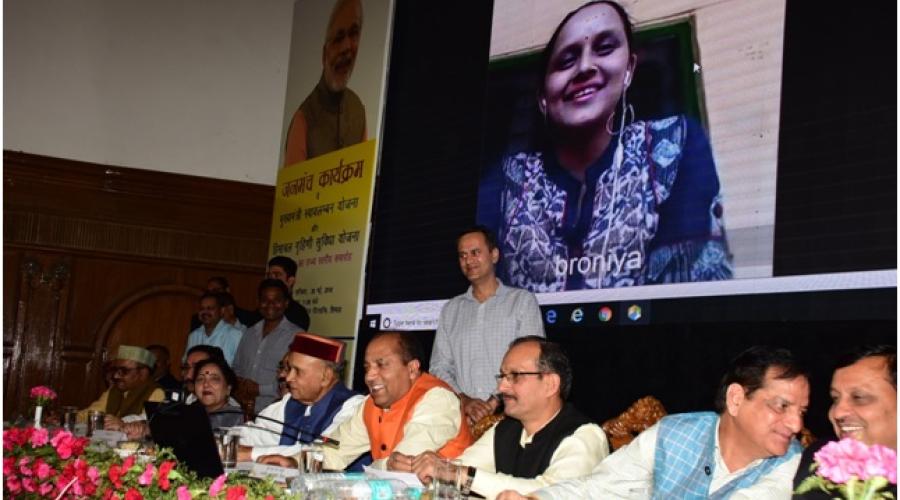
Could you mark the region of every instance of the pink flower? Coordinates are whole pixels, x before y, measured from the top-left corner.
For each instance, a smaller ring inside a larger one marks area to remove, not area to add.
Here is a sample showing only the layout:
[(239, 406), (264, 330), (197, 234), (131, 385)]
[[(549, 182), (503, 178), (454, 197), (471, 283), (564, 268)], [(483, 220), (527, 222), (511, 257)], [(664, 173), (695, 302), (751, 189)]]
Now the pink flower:
[(240, 485), (229, 487), (226, 491), (226, 500), (246, 500), (246, 488)]
[(210, 486), (209, 491), (209, 496), (213, 497), (219, 494), (223, 487), (227, 477), (225, 473), (216, 478)]
[(18, 465), (19, 469), (19, 473), (24, 476), (32, 476), (32, 471), (30, 465), (30, 457), (24, 457), (19, 460)]
[(144, 471), (140, 476), (138, 481), (140, 485), (145, 486), (152, 484), (153, 477), (155, 472), (155, 468), (152, 463), (148, 463)]
[(21, 491), (21, 483), (17, 476), (8, 476), (6, 480), (6, 485), (9, 492), (14, 494)]
[(112, 464), (108, 471), (108, 476), (111, 482), (116, 489), (122, 489), (122, 483), (121, 479), (124, 474), (121, 466), (117, 464)]
[(57, 396), (53, 390), (48, 387), (44, 386), (36, 386), (31, 388), (30, 393), (31, 398), (43, 399), (48, 401), (51, 400), (55, 400)]
[(159, 470), (158, 481), (159, 487), (164, 491), (168, 491), (170, 487), (170, 482), (168, 478), (169, 473), (173, 469), (175, 465), (175, 461), (169, 460), (163, 462), (160, 466)]
[(41, 495), (46, 497), (51, 495), (49, 494), (54, 490), (54, 486), (53, 483), (48, 482), (46, 483), (42, 483), (39, 487), (39, 492)]
[(42, 480), (46, 479), (51, 476), (54, 471), (52, 467), (40, 458), (38, 458), (35, 462), (33, 466), (33, 470), (35, 474), (38, 478)]
[(45, 427), (40, 429), (36, 429), (32, 434), (30, 438), (30, 442), (33, 448), (37, 448), (46, 445), (49, 441), (49, 432)]
[(814, 456), (815, 460), (818, 464), (817, 474), (834, 483), (841, 484), (845, 483), (853, 477), (863, 481), (880, 475), (896, 485), (896, 451), (878, 445), (868, 446), (863, 443), (851, 438), (845, 438), (838, 442), (831, 442), (822, 447)]
[(33, 493), (37, 491), (37, 487), (33, 479), (27, 477), (22, 479), (22, 486), (25, 491)]
[(99, 470), (95, 467), (94, 466), (90, 466), (87, 471), (87, 475), (88, 479), (90, 479), (92, 483), (96, 484), (99, 480), (100, 476)]
[(139, 491), (133, 488), (130, 488), (126, 493), (124, 497), (124, 500), (143, 500), (143, 498)]
[(15, 465), (15, 458), (10, 456), (11, 457), (3, 457), (3, 476), (9, 476), (13, 472)]
[(176, 490), (177, 500), (191, 500), (192, 497), (190, 492), (186, 486), (181, 486)]

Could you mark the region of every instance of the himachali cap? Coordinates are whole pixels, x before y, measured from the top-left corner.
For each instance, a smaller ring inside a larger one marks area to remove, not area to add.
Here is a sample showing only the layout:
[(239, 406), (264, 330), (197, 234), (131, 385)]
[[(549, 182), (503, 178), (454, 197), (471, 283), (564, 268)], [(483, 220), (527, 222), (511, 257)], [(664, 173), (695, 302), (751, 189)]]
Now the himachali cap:
[(342, 341), (328, 338), (308, 333), (297, 333), (289, 348), (291, 352), (308, 355), (322, 360), (338, 364), (344, 361), (344, 350), (345, 346)]
[(143, 348), (136, 346), (124, 345), (120, 345), (118, 349), (116, 357), (113, 359), (129, 360), (144, 364), (151, 368), (155, 365), (156, 361), (155, 355)]

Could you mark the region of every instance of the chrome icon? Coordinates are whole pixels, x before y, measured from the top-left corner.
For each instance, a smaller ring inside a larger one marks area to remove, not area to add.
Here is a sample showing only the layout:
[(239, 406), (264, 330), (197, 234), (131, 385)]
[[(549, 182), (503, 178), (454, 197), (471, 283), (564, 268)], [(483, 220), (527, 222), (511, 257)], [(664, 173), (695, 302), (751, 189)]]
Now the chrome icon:
[(607, 322), (611, 320), (613, 316), (613, 312), (610, 307), (604, 306), (599, 309), (598, 313), (598, 317), (601, 322)]

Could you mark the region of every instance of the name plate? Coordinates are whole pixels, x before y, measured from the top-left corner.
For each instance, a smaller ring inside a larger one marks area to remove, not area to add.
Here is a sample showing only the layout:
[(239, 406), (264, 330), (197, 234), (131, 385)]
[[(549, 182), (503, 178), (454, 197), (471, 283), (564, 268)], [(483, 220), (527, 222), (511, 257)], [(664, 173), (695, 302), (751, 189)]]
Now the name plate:
[(105, 430), (95, 430), (92, 435), (91, 440), (93, 442), (103, 442), (114, 448), (120, 441), (126, 441), (127, 437), (125, 433), (119, 431)]
[(272, 465), (257, 463), (254, 462), (248, 474), (252, 477), (261, 479), (272, 478), (274, 481), (288, 483), (290, 479), (300, 476), (300, 470), (293, 468), (288, 468)]

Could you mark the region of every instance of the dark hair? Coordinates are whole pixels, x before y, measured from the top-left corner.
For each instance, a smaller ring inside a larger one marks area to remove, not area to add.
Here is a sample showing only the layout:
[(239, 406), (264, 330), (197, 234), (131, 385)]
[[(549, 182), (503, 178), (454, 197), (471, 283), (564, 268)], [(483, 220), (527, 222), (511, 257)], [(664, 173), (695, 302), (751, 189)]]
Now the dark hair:
[(217, 294), (220, 298), (222, 307), (233, 306), (235, 305), (235, 301), (233, 295), (227, 292), (221, 292)]
[(268, 261), (267, 267), (277, 266), (282, 268), (288, 277), (295, 277), (297, 269), (297, 265), (295, 261), (289, 257), (283, 256), (275, 256)]
[(290, 300), (291, 296), (290, 292), (286, 285), (282, 281), (275, 279), (263, 279), (258, 288), (258, 297), (261, 297), (265, 289), (276, 288), (282, 293), (285, 300)]
[(220, 287), (224, 290), (229, 288), (229, 282), (225, 277), (221, 276), (215, 276), (208, 278), (207, 283), (213, 282), (218, 283)]
[(224, 360), (224, 354), (221, 348), (215, 346), (200, 344), (192, 347), (187, 351), (185, 355), (185, 359), (192, 354), (196, 352), (203, 352), (207, 354), (211, 358), (215, 358)]
[(887, 374), (889, 380), (896, 390), (897, 383), (896, 346), (886, 345), (868, 345), (858, 347), (844, 354), (839, 359), (835, 369), (843, 368), (851, 365), (865, 358), (872, 357), (881, 357), (885, 358)]
[(475, 225), (459, 233), (456, 240), (457, 245), (464, 235), (474, 233), (478, 233), (482, 234), (489, 250), (492, 251), (497, 248), (497, 242), (491, 230), (483, 225)]
[(552, 54), (561, 31), (571, 18), (581, 11), (589, 7), (600, 4), (607, 5), (611, 7), (618, 15), (623, 25), (629, 52), (634, 54), (633, 31), (633, 26), (624, 8), (616, 2), (611, 0), (594, 0), (587, 3), (568, 13), (557, 26), (547, 44), (541, 53), (539, 70), (538, 75), (538, 89), (543, 92), (545, 78)]
[(207, 291), (202, 294), (199, 299), (199, 302), (201, 302), (205, 299), (212, 298), (216, 301), (217, 307), (221, 308), (225, 306), (221, 293), (215, 292), (211, 292)]
[(570, 362), (567, 356), (559, 344), (550, 341), (543, 337), (532, 335), (515, 338), (509, 345), (509, 349), (524, 343), (531, 342), (537, 343), (540, 349), (540, 354), (537, 363), (537, 370), (543, 372), (557, 374), (560, 378), (560, 395), (563, 400), (567, 399), (571, 390), (573, 376)]
[(154, 350), (158, 350), (163, 352), (166, 356), (170, 356), (170, 352), (168, 348), (165, 346), (158, 344), (154, 344), (152, 345), (148, 345), (145, 349), (149, 350), (147, 351)]
[(408, 332), (397, 332), (383, 331), (375, 334), (369, 343), (373, 342), (377, 339), (389, 336), (395, 336), (397, 341), (400, 356), (403, 363), (408, 363), (413, 360), (419, 360), (422, 364), (423, 356), (423, 350), (417, 338), (412, 334)]
[(235, 373), (225, 360), (217, 357), (211, 357), (197, 363), (194, 367), (194, 378), (195, 380), (203, 367), (210, 364), (218, 367), (222, 373), (228, 385), (234, 390), (237, 386), (237, 377)]
[(800, 377), (809, 378), (808, 373), (805, 368), (801, 366), (788, 349), (765, 346), (753, 346), (737, 355), (731, 362), (729, 370), (721, 380), (715, 400), (715, 407), (720, 414), (726, 410), (726, 393), (729, 386), (734, 383), (741, 385), (747, 398), (763, 386), (767, 371), (771, 368), (775, 368), (781, 371), (772, 378), (783, 380), (788, 380)]

